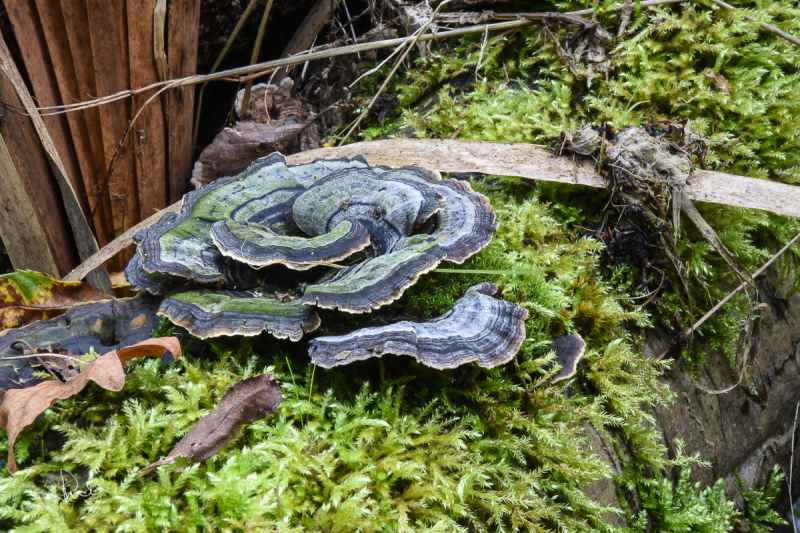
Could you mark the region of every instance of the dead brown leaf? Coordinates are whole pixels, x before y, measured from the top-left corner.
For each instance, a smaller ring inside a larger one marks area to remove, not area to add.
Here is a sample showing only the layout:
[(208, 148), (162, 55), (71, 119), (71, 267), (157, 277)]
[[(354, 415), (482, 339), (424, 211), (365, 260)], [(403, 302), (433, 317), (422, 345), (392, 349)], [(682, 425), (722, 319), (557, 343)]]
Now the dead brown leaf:
[(81, 282), (63, 282), (41, 273), (32, 271), (21, 270), (0, 276), (0, 329), (19, 327), (35, 321), (48, 319), (62, 314), (77, 303), (107, 299), (107, 295), (90, 284)]
[[(237, 435), (243, 425), (253, 422), (275, 412), (282, 401), (281, 389), (273, 377), (267, 373), (257, 376), (243, 379), (237, 382), (227, 391), (214, 411), (197, 422), (166, 457), (139, 472), (139, 477), (143, 476), (161, 466), (173, 464), (178, 457), (187, 457), (190, 463), (197, 463), (212, 457)], [(180, 471), (182, 467), (177, 467), (175, 471)]]
[(0, 411), (0, 427), (8, 433), (8, 470), (12, 474), (18, 470), (13, 453), (13, 446), (21, 430), (33, 423), (38, 416), (60, 399), (67, 399), (81, 392), (89, 381), (93, 381), (105, 389), (112, 391), (120, 391), (125, 383), (124, 368), (129, 360), (142, 356), (159, 357), (170, 351), (176, 361), (180, 357), (181, 351), (178, 339), (173, 337), (166, 337), (145, 340), (135, 345), (106, 353), (86, 366), (85, 370), (66, 383), (55, 381), (47, 381), (26, 389), (13, 389), (6, 392)]
[(720, 90), (724, 92), (729, 93), (731, 88), (730, 84), (726, 78), (719, 73), (713, 70), (708, 70), (702, 73), (713, 82)]

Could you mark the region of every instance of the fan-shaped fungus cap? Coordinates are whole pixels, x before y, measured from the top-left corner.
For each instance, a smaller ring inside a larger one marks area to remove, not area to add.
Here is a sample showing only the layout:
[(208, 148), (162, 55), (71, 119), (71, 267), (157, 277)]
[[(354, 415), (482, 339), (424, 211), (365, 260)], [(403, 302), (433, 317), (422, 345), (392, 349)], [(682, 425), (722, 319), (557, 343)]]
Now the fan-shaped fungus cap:
[(586, 344), (580, 335), (576, 334), (555, 337), (551, 344), (550, 350), (556, 353), (556, 363), (562, 367), (550, 380), (551, 384), (573, 377), (576, 372), (578, 363), (582, 357), (585, 351)]
[(224, 255), (253, 266), (258, 267), (279, 263), (296, 270), (306, 270), (318, 265), (339, 261), (367, 247), (370, 243), (370, 235), (364, 226), (356, 220), (344, 219), (335, 224), (330, 233), (311, 238), (278, 235), (256, 224), (231, 221), (219, 221), (212, 226), (212, 236), (215, 244)]
[[(256, 163), (240, 176), (223, 178), (184, 197), (181, 213), (177, 216), (164, 217), (144, 234), (137, 234), (138, 249), (142, 257), (142, 266), (145, 271), (176, 275), (201, 283), (224, 283), (227, 287), (235, 288), (237, 284), (230, 272), (230, 265), (213, 243), (210, 230), (212, 224), (217, 221), (235, 219), (237, 213), (246, 220), (252, 216), (264, 215), (264, 210), (274, 205), (279, 205), (302, 189), (293, 178), (282, 156), (272, 156)], [(284, 193), (275, 195), (276, 190)]]
[(369, 230), (375, 256), (391, 251), (399, 240), (411, 235), (412, 231), (440, 209), (439, 195), (427, 184), (397, 176), (392, 179), (385, 179), (369, 169), (345, 169), (320, 180), (299, 195), (288, 205), (285, 212), (290, 213), (296, 225), (307, 235), (318, 236), (328, 233), (341, 220), (357, 220)]
[(279, 338), (289, 338), (294, 341), (299, 340), (303, 334), (314, 330), (319, 326), (320, 320), (313, 308), (303, 305), (300, 299), (280, 294), (266, 288), (251, 291), (217, 291), (206, 289), (187, 291), (171, 295), (163, 301), (159, 310), (159, 314), (167, 317), (174, 323), (185, 328), (192, 334), (202, 339), (226, 335), (254, 336), (266, 331)]
[[(345, 168), (367, 166), (363, 158), (318, 161), (288, 168), (282, 155), (275, 154), (256, 162), (240, 175), (220, 179), (207, 186), (185, 195), (180, 215), (166, 215), (154, 226), (137, 234), (136, 239), (141, 257), (142, 270), (149, 273), (159, 273), (182, 277), (200, 283), (216, 283), (230, 289), (252, 288), (258, 285), (257, 279), (246, 266), (226, 258), (214, 244), (211, 234), (211, 227), (215, 222), (228, 221), (257, 224), (278, 235), (290, 235), (297, 232), (296, 228), (283, 214), (284, 204), (326, 174)], [(136, 273), (132, 273), (130, 281), (136, 288)]]
[[(377, 252), (389, 251), (329, 276), (308, 287), (303, 295), (305, 303), (357, 313), (366, 312), (394, 301), (424, 273), (435, 268), (444, 259), (460, 263), (487, 245), (497, 229), (496, 217), (486, 197), (472, 191), (468, 184), (453, 180), (435, 180), (424, 170), (413, 167), (395, 169), (380, 167), (373, 170), (345, 171), (322, 180), (292, 202), (292, 213), (298, 226), (306, 232), (321, 232), (338, 217), (354, 217), (367, 227), (374, 242), (378, 241)], [(415, 228), (435, 218), (432, 233), (411, 235)], [(315, 211), (311, 208), (327, 201), (328, 205)]]
[[(142, 293), (133, 298), (115, 299), (76, 305), (68, 310), (64, 315), (48, 320), (35, 322), (25, 327), (0, 331), (0, 358), (20, 356), (27, 347), (45, 347), (56, 342), (74, 354), (86, 354), (92, 348), (98, 353), (132, 345), (150, 337), (150, 333), (158, 326), (159, 319), (157, 315), (158, 299)], [(27, 360), (12, 360), (0, 366), (0, 395), (10, 388), (21, 388), (35, 383), (34, 377)]]
[(436, 213), (434, 230), (430, 235), (431, 242), (438, 242), (438, 245), (446, 255), (445, 259), (460, 264), (489, 244), (498, 228), (496, 217), (487, 197), (472, 190), (468, 182), (451, 179), (437, 180), (421, 169), (410, 167), (391, 169), (387, 167), (379, 167), (374, 170), (387, 179), (400, 175), (407, 179), (423, 182), (437, 192), (441, 199), (441, 209)]
[(525, 338), (525, 322), (529, 312), (508, 302), (491, 297), (497, 290), (495, 283), (483, 283), (470, 288), (464, 297), (458, 300), (452, 310), (437, 319), (415, 322), (405, 321), (383, 327), (365, 328), (343, 336), (318, 338), (311, 341), (309, 353), (315, 363), (325, 368), (329, 368), (372, 357), (378, 357), (386, 353), (412, 356), (425, 365), (440, 369), (449, 369), (474, 361), (480, 366), (490, 368), (506, 363), (514, 357)]
[(337, 309), (353, 313), (369, 312), (400, 298), (405, 290), (416, 282), (421, 275), (437, 267), (444, 257), (444, 253), (435, 245), (431, 247), (425, 238), (412, 237), (414, 244), (395, 252), (370, 258), (344, 269), (333, 272), (317, 282), (306, 287), (303, 297), (303, 303), (330, 309)]

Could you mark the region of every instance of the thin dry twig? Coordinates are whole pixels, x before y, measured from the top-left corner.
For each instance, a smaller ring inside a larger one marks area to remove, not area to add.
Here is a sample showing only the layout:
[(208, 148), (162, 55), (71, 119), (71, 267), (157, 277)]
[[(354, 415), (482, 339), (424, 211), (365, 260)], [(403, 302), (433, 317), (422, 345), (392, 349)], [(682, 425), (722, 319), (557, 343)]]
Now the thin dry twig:
[[(742, 360), (737, 382), (729, 387), (724, 389), (714, 390), (707, 389), (702, 385), (695, 382), (696, 387), (705, 393), (714, 395), (727, 393), (739, 386), (746, 375), (747, 362), (747, 358), (750, 348), (749, 344), (752, 337), (752, 328), (748, 327), (745, 331), (740, 339), (738, 351), (743, 353)], [(736, 294), (742, 290), (748, 291), (749, 282), (743, 282), (716, 305), (689, 329), (682, 333), (682, 336), (689, 336), (711, 316), (715, 313)], [(753, 279), (763, 273), (778, 258), (800, 239), (800, 233), (779, 251), (757, 271), (752, 276)], [(748, 307), (747, 323), (750, 324), (752, 320), (751, 317), (752, 308)], [(662, 360), (672, 350), (668, 349), (655, 360)]]
[[(745, 281), (727, 295), (702, 317), (683, 333), (688, 336), (695, 331), (737, 294), (747, 286), (749, 282)], [(787, 244), (780, 250), (752, 275), (753, 278), (758, 277), (782, 255), (794, 245), (800, 238), (800, 234), (798, 234)], [(659, 356), (657, 360), (662, 360), (671, 350), (667, 350)]]
[[(781, 30), (767, 23), (758, 20), (753, 17), (745, 15), (744, 18), (752, 22), (758, 23), (763, 29), (800, 47), (800, 39)], [(737, 8), (721, 0), (708, 0), (711, 2), (729, 11), (735, 11)]]
[[(256, 5), (261, 0), (252, 0), (242, 14), (234, 29), (228, 38), (222, 50), (218, 56), (210, 70), (210, 73), (215, 73), (231, 46), (243, 26)], [(202, 84), (198, 96), (194, 124), (192, 147), (196, 146), (204, 91), (209, 82), (207, 81)], [(259, 72), (259, 76), (265, 74)]]
[[(266, 26), (273, 3), (274, 0), (268, 0), (257, 35), (252, 54), (250, 64), (256, 64), (257, 62)], [(247, 80), (245, 87), (242, 104), (242, 117), (248, 108), (251, 88), (252, 88), (252, 80)]]
[[(358, 44), (317, 51), (305, 51), (289, 57), (212, 73), (185, 77), (152, 84), (141, 88), (121, 91), (104, 97), (72, 104), (36, 108), (50, 113), (41, 113), (41, 117), (82, 110), (110, 103), (158, 88), (175, 88), (254, 74), (262, 75), (267, 71), (282, 67), (295, 65), (310, 61), (342, 56), (354, 53), (392, 47), (414, 40), (414, 36), (405, 37)], [(443, 39), (485, 32), (485, 26), (464, 28), (433, 34), (418, 35), (418, 41)], [(536, 24), (536, 20), (516, 20), (488, 25), (490, 31), (508, 30)], [(6, 106), (10, 109), (15, 109), (15, 106)]]
[(31, 354), (19, 356), (7, 357), (0, 358), (0, 361), (22, 360), (39, 358), (45, 356), (62, 358), (66, 359), (71, 360), (85, 364), (79, 357), (71, 356), (63, 354), (49, 353), (34, 353), (36, 354)]
[[(448, 4), (451, 0), (443, 0), (439, 5), (425, 25), (420, 28), (414, 35), (412, 40), (403, 53), (398, 59), (390, 72), (368, 105), (351, 126), (339, 144), (339, 146), (342, 146), (367, 115), (379, 97), (383, 92), (401, 64), (402, 64), (408, 54), (434, 21), (438, 13), (442, 7)], [(488, 35), (488, 29), (486, 31)]]

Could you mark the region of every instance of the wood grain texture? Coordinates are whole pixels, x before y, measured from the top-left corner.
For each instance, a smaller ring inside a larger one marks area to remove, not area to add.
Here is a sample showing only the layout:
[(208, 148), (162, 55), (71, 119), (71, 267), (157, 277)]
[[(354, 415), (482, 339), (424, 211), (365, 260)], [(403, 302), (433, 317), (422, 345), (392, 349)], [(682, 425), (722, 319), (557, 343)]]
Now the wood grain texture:
[[(54, 194), (57, 205), (63, 206), (75, 241), (80, 258), (84, 259), (98, 251), (98, 244), (90, 228), (54, 143), (16, 66), (13, 61), (4, 41), (0, 40), (0, 64), (5, 75), (13, 87), (20, 103), (27, 113), (30, 121), (38, 137), (37, 145), (44, 149), (47, 161), (60, 193), (61, 204), (58, 200), (58, 195)], [(104, 268), (100, 265), (93, 270), (95, 275), (90, 281), (97, 286), (110, 286), (108, 276)], [(48, 220), (52, 218), (53, 210), (45, 210), (44, 215)], [(41, 195), (41, 189), (36, 189), (34, 194)], [(63, 224), (61, 231), (69, 232)]]
[[(96, 89), (95, 97), (107, 96), (129, 88), (130, 79), (125, 0), (86, 0)], [(130, 214), (138, 214), (138, 195), (135, 189), (135, 181), (131, 175), (133, 169), (130, 158), (130, 137), (120, 146), (121, 140), (125, 134), (130, 116), (130, 101), (119, 100), (100, 107), (100, 120), (106, 175), (100, 183), (107, 179), (113, 222), (112, 234), (118, 235), (137, 222)], [(129, 190), (131, 183), (134, 190)]]
[[(47, 273), (54, 273), (57, 277), (75, 267), (80, 261), (57, 183), (52, 174), (47, 156), (30, 117), (15, 113), (8, 113), (0, 123), (0, 133), (5, 141), (7, 155), (10, 159), (10, 164), (15, 168), (24, 192), (29, 198), (30, 208), (20, 212), (14, 207), (14, 217), (28, 219), (32, 227), (38, 225), (44, 233), (46, 244), (58, 269)], [(26, 108), (11, 77), (17, 74), (10, 55), (4, 43), (0, 44), (0, 100), (9, 105)], [(5, 241), (6, 247), (10, 250), (18, 243)], [(27, 267), (38, 271), (36, 264), (30, 264), (26, 259)], [(14, 181), (10, 176), (10, 183), (3, 182), (3, 190)], [(44, 267), (51, 268), (50, 262), (43, 262)], [(23, 268), (15, 263), (15, 268)], [(40, 256), (39, 260), (44, 260), (44, 256)]]
[[(133, 154), (139, 199), (139, 216), (136, 221), (143, 220), (168, 205), (168, 188), (166, 152), (165, 120), (162, 100), (156, 99), (144, 109), (132, 132)], [(155, 0), (128, 0), (127, 7), (128, 41), (130, 72), (130, 88), (136, 89), (159, 81), (154, 51), (154, 41), (153, 37)], [(131, 109), (132, 114), (136, 113), (154, 92), (148, 92), (134, 96)]]
[[(81, 93), (77, 78), (77, 69), (72, 57), (71, 48), (60, 3), (55, 0), (35, 0), (43, 30), (49, 58), (59, 87), (62, 103), (67, 104), (77, 102)], [(97, 195), (97, 176), (105, 167), (97, 167), (98, 161), (92, 148), (91, 137), (89, 133), (89, 121), (97, 112), (88, 110), (82, 113), (70, 113), (66, 115), (79, 164), (90, 209), (95, 213), (92, 220), (100, 245), (105, 245), (110, 239), (107, 229), (110, 225), (110, 214), (101, 197)], [(71, 21), (79, 15), (73, 13), (70, 18)]]
[(35, 218), (28, 215), (34, 210), (32, 203), (3, 138), (0, 135), (0, 175), (3, 185), (0, 189), (0, 235), (5, 245), (12, 263), (15, 269), (34, 269), (57, 277), (60, 274), (43, 229)]
[[(169, 201), (174, 202), (179, 200), (188, 188), (192, 170), (192, 125), (194, 106), (194, 86), (184, 86), (170, 92), (167, 114), (169, 186)], [(195, 75), (196, 65), (199, 30), (200, 0), (176, 0), (168, 10), (167, 30), (169, 78), (173, 79)]]
[[(6, 7), (25, 66), (26, 71), (31, 82), (38, 107), (49, 107), (63, 104), (53, 66), (48, 59), (49, 55), (42, 27), (34, 4), (28, 0), (18, 2), (10, 2)], [(42, 118), (52, 138), (82, 209), (88, 216), (90, 208), (80, 165), (74, 144), (71, 138), (71, 132), (68, 118), (64, 115), (49, 115)]]

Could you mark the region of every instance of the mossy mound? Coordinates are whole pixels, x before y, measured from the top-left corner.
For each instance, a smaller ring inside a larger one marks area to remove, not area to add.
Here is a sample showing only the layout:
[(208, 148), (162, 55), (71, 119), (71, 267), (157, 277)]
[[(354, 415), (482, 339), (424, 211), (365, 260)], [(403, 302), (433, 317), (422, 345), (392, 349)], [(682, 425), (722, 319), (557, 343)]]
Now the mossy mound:
[[(502, 297), (528, 310), (527, 339), (514, 362), (491, 371), (473, 366), (438, 372), (400, 356), (359, 362), (342, 369), (325, 370), (308, 365), (307, 346), (262, 336), (249, 340), (214, 341), (204, 358), (187, 357), (166, 370), (158, 360), (135, 365), (121, 393), (91, 389), (78, 398), (59, 403), (20, 437), (15, 452), (23, 470), (14, 477), (0, 473), (0, 527), (17, 531), (617, 531), (608, 517), (625, 516), (625, 531), (732, 531), (737, 518), (745, 520), (751, 531), (764, 530), (763, 522), (778, 519), (771, 509), (781, 477), (775, 474), (765, 492), (746, 492), (746, 509), (736, 510), (720, 483), (706, 489), (689, 483), (689, 465), (700, 465), (696, 457), (669, 458), (651, 414), (652, 407), (670, 402), (673, 394), (658, 378), (666, 363), (647, 360), (634, 348), (644, 330), (654, 323), (680, 330), (692, 321), (686, 294), (673, 282), (643, 309), (642, 268), (583, 229), (600, 227), (607, 197), (571, 188), (489, 176), (472, 184), (491, 198), (500, 226), (492, 245), (461, 265), (447, 265), (425, 276), (389, 312), (427, 318), (444, 314), (470, 285), (489, 280), (500, 284)], [(797, 183), (800, 152), (795, 132), (800, 125), (798, 86), (800, 50), (764, 32), (742, 17), (750, 15), (796, 33), (800, 30), (800, 7), (756, 0), (735, 15), (697, 4), (641, 10), (608, 54), (612, 66), (608, 83), (597, 76), (591, 87), (561, 65), (552, 45), (534, 27), (488, 40), (475, 84), (458, 95), (443, 87), (437, 103), (422, 117), (409, 108), (420, 95), (460, 74), (472, 75), (477, 67), (482, 35), (442, 44), (408, 76), (392, 86), (402, 104), (392, 124), (365, 132), (373, 137), (401, 124), (412, 124), (420, 134), (448, 138), (462, 125), (459, 138), (548, 144), (564, 130), (606, 121), (618, 127), (650, 120), (689, 118), (694, 131), (713, 141), (707, 162), (730, 172)], [(276, 415), (248, 426), (216, 457), (176, 474), (171, 466), (139, 479), (138, 470), (165, 455), (194, 422), (214, 408), (227, 388), (239, 378), (264, 372), (275, 375), (286, 399)], [(702, 206), (703, 214), (726, 244), (751, 271), (800, 229), (800, 224), (785, 217), (730, 208)], [(691, 269), (690, 294), (694, 315), (724, 294), (723, 283), (734, 279), (713, 249), (684, 226), (679, 252)], [(593, 482), (611, 477), (611, 470), (588, 446), (587, 426), (608, 437), (626, 458), (625, 473), (615, 479), (622, 491), (620, 508), (603, 508), (583, 492)], [(588, 344), (575, 378), (551, 385), (551, 338), (579, 332)], [(702, 341), (733, 354), (736, 338), (728, 324), (743, 317), (745, 301), (736, 299), (697, 333)], [(731, 84), (730, 93), (721, 93), (703, 73), (712, 68)], [(593, 3), (540, 3), (542, 10), (564, 11)], [(686, 360), (695, 369), (704, 356), (698, 341)], [(800, 255), (796, 249), (781, 262), (788, 276)], [(617, 18), (600, 10), (604, 26), (613, 27)], [(639, 495), (639, 514), (630, 511), (634, 493)], [(666, 471), (681, 467), (676, 484)]]

